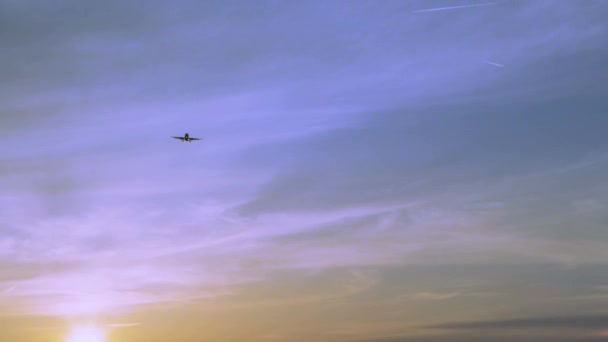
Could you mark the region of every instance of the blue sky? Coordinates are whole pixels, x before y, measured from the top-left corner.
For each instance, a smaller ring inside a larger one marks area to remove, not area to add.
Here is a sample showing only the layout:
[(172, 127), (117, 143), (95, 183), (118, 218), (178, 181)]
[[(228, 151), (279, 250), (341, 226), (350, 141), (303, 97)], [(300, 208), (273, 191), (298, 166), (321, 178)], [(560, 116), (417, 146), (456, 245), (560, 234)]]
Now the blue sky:
[[(0, 100), (2, 116), (0, 154), (0, 322), (12, 327), (4, 333), (15, 341), (33, 341), (61, 334), (66, 324), (91, 319), (116, 327), (111, 342), (207, 339), (218, 340), (441, 341), (518, 338), (522, 341), (602, 341), (608, 338), (608, 325), (593, 323), (607, 318), (608, 284), (608, 207), (608, 123), (605, 81), (608, 77), (608, 5), (602, 1), (503, 1), (471, 3), (455, 1), (333, 1), (282, 2), (110, 1), (101, 3), (69, 1), (4, 1), (0, 8)], [(204, 139), (187, 145), (169, 137), (186, 133)]]

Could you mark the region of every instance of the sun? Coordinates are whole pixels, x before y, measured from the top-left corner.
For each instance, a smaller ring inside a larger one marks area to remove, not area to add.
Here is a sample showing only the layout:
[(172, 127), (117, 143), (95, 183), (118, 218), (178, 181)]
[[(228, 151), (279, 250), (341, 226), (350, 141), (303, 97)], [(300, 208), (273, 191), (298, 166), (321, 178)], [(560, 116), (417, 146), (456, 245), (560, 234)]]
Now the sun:
[(101, 329), (97, 327), (90, 325), (83, 325), (74, 327), (66, 339), (66, 342), (105, 342), (105, 332)]

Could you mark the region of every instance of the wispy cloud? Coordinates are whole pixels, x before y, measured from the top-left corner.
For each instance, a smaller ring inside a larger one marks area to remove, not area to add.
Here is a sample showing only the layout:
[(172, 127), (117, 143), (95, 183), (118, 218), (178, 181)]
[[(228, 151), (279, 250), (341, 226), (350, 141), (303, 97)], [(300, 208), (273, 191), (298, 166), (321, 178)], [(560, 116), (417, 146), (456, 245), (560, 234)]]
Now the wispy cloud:
[(505, 320), (487, 321), (456, 323), (449, 323), (433, 326), (433, 328), (442, 329), (532, 329), (560, 328), (565, 329), (573, 328), (578, 329), (604, 329), (608, 319), (608, 315), (599, 313), (601, 314), (566, 316), (538, 317), (526, 318), (521, 318)]

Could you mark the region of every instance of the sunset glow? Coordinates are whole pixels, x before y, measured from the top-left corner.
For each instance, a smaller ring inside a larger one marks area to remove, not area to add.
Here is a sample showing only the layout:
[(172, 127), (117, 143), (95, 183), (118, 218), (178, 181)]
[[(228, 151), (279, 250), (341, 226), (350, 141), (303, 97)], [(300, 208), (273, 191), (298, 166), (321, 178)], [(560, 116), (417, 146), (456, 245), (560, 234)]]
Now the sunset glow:
[(66, 338), (65, 342), (105, 342), (105, 334), (104, 330), (98, 327), (91, 325), (82, 325), (78, 326), (75, 326), (70, 333)]

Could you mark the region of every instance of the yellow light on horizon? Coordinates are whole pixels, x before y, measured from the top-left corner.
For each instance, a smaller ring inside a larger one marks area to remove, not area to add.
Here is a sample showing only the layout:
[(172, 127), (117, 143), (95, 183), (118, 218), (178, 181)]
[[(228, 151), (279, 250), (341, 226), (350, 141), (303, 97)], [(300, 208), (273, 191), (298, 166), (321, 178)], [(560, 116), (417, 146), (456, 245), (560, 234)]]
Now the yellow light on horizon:
[(105, 342), (105, 332), (100, 328), (96, 327), (92, 325), (83, 325), (74, 327), (66, 339), (66, 342)]

